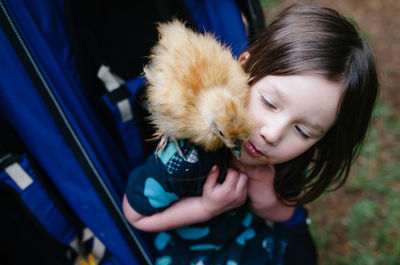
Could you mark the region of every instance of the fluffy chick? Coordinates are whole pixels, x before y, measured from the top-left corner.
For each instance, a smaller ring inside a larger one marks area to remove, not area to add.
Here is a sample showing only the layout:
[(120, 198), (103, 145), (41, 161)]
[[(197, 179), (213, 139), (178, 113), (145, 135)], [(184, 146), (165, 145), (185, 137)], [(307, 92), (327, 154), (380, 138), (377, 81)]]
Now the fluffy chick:
[(235, 150), (236, 155), (242, 143), (250, 137), (254, 125), (245, 108), (249, 90), (248, 81), (249, 77), (244, 71), (238, 61), (234, 59), (229, 48), (222, 45), (210, 34), (203, 34), (196, 33), (189, 29), (180, 21), (175, 20), (171, 22), (157, 25), (160, 37), (159, 41), (152, 50), (149, 63), (144, 70), (145, 75), (148, 80), (147, 98), (150, 104), (151, 112), (150, 120), (156, 126), (156, 136), (171, 139), (186, 139), (208, 151), (215, 150), (224, 146)]

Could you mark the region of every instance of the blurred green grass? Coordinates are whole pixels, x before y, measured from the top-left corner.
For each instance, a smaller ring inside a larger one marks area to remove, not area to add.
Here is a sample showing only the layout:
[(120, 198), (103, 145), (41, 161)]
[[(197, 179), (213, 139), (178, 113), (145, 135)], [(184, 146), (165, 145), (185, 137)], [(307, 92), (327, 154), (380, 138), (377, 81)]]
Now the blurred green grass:
[[(361, 153), (345, 186), (341, 188), (340, 196), (347, 196), (346, 205), (337, 205), (337, 207), (345, 208), (344, 212), (332, 210), (324, 212), (324, 207), (335, 207), (335, 192), (323, 196), (312, 204), (312, 218), (314, 222), (311, 226), (311, 230), (317, 245), (321, 258), (322, 264), (371, 265), (395, 265), (400, 264), (400, 165), (398, 161), (400, 147), (400, 143), (384, 142), (381, 138), (390, 137), (398, 137), (400, 133), (399, 127), (400, 123), (400, 118), (393, 117), (388, 104), (381, 100), (375, 107), (373, 125), (369, 132), (368, 138), (363, 147)], [(326, 218), (338, 218), (335, 222), (323, 222)], [(339, 240), (331, 236), (336, 233), (341, 233)], [(335, 217), (331, 214), (339, 212)]]
[(260, 2), (263, 8), (268, 8), (272, 6), (277, 4), (278, 0), (260, 0)]

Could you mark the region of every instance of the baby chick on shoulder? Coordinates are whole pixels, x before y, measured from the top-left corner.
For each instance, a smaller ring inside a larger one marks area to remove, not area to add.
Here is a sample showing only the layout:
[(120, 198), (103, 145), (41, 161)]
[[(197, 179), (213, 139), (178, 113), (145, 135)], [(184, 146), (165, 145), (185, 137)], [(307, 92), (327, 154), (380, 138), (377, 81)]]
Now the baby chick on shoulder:
[(252, 121), (245, 107), (247, 101), (249, 89), (248, 82), (249, 76), (245, 73), (240, 64), (232, 55), (230, 49), (220, 44), (213, 35), (196, 33), (188, 28), (181, 22), (175, 19), (171, 22), (157, 25), (160, 38), (156, 45), (152, 50), (149, 64), (145, 67), (144, 72), (148, 82), (147, 98), (150, 104), (151, 114), (150, 120), (156, 129), (156, 136), (165, 139), (159, 143), (162, 145), (171, 140), (184, 139), (209, 151), (215, 150), (225, 146), (233, 150), (236, 156), (240, 157), (241, 144), (250, 137), (253, 127)]

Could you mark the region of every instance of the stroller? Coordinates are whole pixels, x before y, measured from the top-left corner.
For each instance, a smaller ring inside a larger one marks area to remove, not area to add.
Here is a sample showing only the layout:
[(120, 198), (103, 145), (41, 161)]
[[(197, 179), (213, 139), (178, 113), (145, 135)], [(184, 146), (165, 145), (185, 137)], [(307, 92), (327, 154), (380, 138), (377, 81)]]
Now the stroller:
[[(0, 118), (2, 137), (0, 148), (0, 186), (2, 219), (0, 264), (153, 264), (151, 244), (152, 235), (137, 231), (126, 222), (120, 206), (128, 173), (135, 167), (141, 164), (154, 149), (154, 144), (146, 141), (152, 130), (145, 121), (146, 111), (141, 105), (145, 81), (141, 74), (151, 48), (157, 39), (155, 22), (167, 21), (174, 17), (186, 21), (187, 25), (198, 31), (211, 31), (230, 47), (237, 57), (247, 46), (248, 40), (265, 27), (263, 14), (259, 1), (249, 0), (197, 1), (193, 0), (145, 1), (107, 1), (47, 0), (35, 1), (13, 0), (0, 0), (0, 36), (1, 72), (0, 76), (1, 114)], [(299, 210), (299, 216), (293, 224), (304, 224), (305, 214)], [(247, 32), (243, 21), (244, 16), (248, 24)]]

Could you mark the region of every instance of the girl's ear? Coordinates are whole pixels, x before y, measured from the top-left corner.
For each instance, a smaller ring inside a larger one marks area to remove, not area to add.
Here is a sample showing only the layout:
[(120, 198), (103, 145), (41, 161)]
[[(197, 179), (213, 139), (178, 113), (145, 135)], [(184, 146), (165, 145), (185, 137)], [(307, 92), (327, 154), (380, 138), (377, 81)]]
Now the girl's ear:
[(246, 51), (245, 51), (239, 56), (238, 61), (242, 66), (246, 63), (246, 62), (250, 55), (250, 53)]

